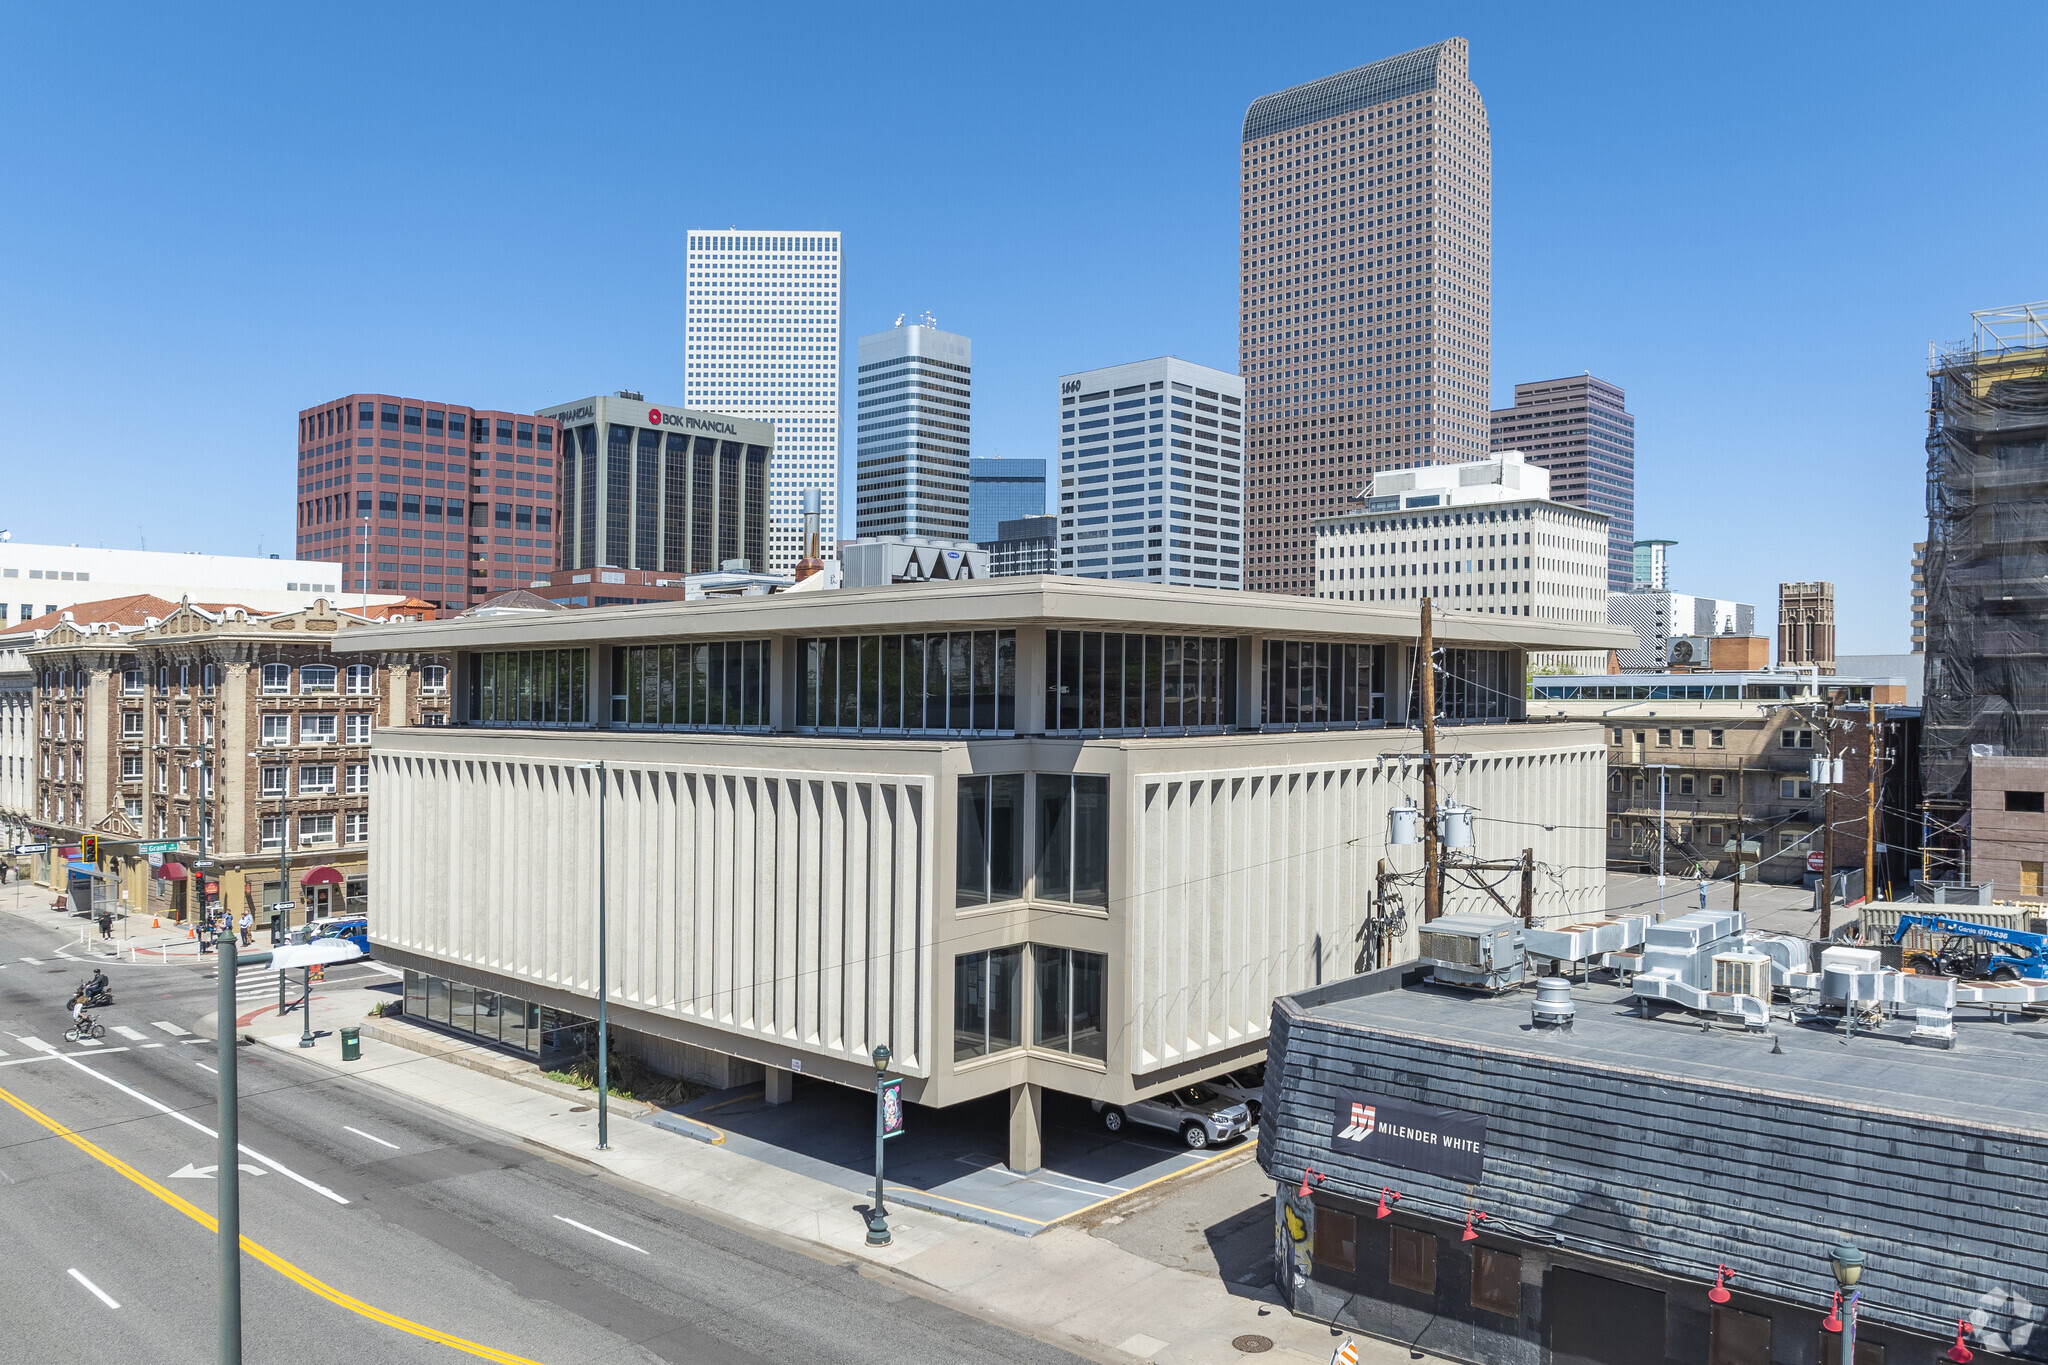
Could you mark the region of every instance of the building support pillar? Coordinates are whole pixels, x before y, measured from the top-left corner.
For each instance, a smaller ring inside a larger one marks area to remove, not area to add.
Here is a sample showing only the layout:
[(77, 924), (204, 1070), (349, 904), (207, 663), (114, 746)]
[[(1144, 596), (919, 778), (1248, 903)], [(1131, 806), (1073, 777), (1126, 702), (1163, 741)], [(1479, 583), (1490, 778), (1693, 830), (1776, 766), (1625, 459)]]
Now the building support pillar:
[(764, 1086), (764, 1100), (769, 1105), (780, 1105), (789, 1103), (793, 1097), (794, 1073), (786, 1069), (773, 1066), (764, 1066), (765, 1079)]
[(1010, 1088), (1008, 1159), (1006, 1165), (1012, 1171), (1021, 1174), (1036, 1173), (1042, 1165), (1043, 1115), (1043, 1094), (1040, 1085), (1025, 1083)]

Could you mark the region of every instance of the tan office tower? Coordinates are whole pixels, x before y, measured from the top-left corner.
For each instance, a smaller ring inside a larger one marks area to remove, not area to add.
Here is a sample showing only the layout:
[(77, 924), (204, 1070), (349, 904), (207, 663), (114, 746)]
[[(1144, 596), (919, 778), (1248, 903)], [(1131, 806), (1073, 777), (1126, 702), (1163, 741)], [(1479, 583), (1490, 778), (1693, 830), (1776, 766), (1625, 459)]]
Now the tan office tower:
[(1825, 581), (1779, 583), (1779, 665), (1784, 666), (1814, 666), (1823, 674), (1833, 674), (1836, 668), (1834, 583)]
[(1241, 171), (1241, 369), (1248, 399), (1247, 588), (1303, 595), (1314, 591), (1313, 520), (1343, 507), (1384, 470), (1485, 459), (1490, 451), (1490, 136), (1484, 104), (1468, 76), (1466, 40), (1456, 38), (1257, 99), (1244, 119)]

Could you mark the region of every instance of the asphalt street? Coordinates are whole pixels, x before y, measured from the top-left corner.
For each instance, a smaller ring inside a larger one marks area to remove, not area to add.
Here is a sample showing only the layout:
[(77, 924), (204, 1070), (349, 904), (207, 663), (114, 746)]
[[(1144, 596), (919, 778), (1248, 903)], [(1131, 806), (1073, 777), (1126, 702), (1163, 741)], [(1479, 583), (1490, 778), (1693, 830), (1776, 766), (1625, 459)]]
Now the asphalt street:
[[(471, 1359), (570, 1362), (1072, 1362), (1080, 1357), (949, 1308), (900, 1283), (659, 1202), (572, 1164), (502, 1142), (265, 1048), (240, 1048), (243, 1235), (275, 1259), (243, 1255), (245, 1359), (306, 1364)], [(64, 1043), (64, 1000), (96, 959), (75, 944), (76, 921), (0, 914), (0, 1248), (0, 1357), (23, 1360), (212, 1361), (215, 1357), (215, 1236), (175, 1201), (211, 1216), (214, 1206), (215, 1047), (192, 1032), (214, 1003), (212, 963), (106, 964), (117, 1004), (98, 1013), (109, 1032), (99, 1047)]]

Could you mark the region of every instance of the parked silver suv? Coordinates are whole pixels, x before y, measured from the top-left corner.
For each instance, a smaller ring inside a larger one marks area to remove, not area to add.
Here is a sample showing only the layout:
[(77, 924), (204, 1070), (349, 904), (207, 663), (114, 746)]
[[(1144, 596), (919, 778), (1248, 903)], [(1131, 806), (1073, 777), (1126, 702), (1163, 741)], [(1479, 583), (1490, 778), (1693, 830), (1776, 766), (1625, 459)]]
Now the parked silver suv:
[(1121, 1107), (1094, 1101), (1093, 1108), (1101, 1115), (1105, 1128), (1112, 1133), (1121, 1133), (1127, 1122), (1177, 1132), (1190, 1149), (1199, 1149), (1229, 1141), (1245, 1133), (1252, 1126), (1247, 1106), (1221, 1095), (1206, 1085), (1196, 1083)]

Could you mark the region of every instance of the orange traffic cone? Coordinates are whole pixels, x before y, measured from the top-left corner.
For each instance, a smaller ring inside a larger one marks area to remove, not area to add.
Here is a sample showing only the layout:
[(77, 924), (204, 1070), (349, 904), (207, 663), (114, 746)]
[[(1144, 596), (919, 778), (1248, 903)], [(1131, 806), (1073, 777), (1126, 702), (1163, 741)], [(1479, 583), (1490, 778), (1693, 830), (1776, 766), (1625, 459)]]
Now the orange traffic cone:
[(195, 937), (193, 929), (188, 924), (187, 931), (187, 937), (189, 941)]
[(160, 929), (160, 921), (159, 917), (153, 916), (152, 921), (152, 929)]

